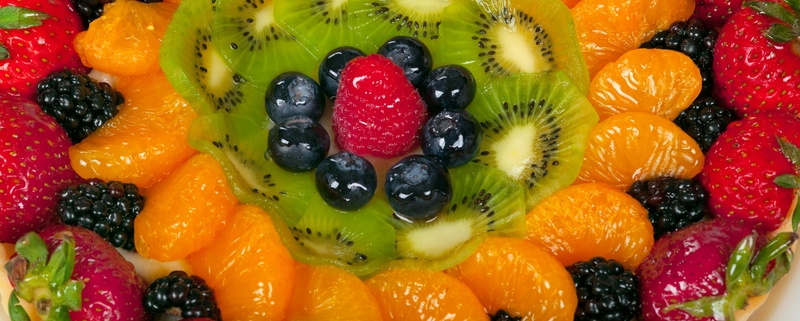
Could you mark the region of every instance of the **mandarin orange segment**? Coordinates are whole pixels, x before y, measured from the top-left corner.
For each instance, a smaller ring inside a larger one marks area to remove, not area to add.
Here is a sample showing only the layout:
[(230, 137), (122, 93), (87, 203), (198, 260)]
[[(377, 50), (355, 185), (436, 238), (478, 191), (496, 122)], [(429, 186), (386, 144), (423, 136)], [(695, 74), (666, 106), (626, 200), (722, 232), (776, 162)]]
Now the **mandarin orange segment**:
[(654, 243), (653, 228), (648, 218), (648, 212), (639, 202), (629, 195), (605, 184), (597, 183), (586, 183), (571, 186), (548, 197), (527, 214), (526, 221), (528, 229), (527, 239), (537, 245), (549, 250), (565, 267), (579, 261), (587, 261), (592, 258), (598, 256), (619, 261), (628, 269), (635, 270), (648, 254)]
[(102, 71), (119, 76), (145, 75), (159, 70), (159, 54), (161, 41), (173, 14), (177, 9), (178, 3), (160, 2), (147, 4), (142, 2), (131, 0), (118, 0), (105, 6), (103, 15), (91, 23), (89, 29), (76, 35), (74, 42), (74, 46), (84, 65)]
[(159, 72), (151, 75), (124, 78), (119, 81), (117, 88), (127, 100), (121, 111), (113, 118), (81, 142), (69, 148), (71, 167), (83, 178), (97, 177), (107, 181), (114, 180), (133, 183), (142, 188), (148, 188), (163, 178), (181, 164), (197, 153), (187, 142), (187, 136), (191, 123), (197, 116), (189, 104), (171, 87), (163, 73)]
[(269, 215), (260, 208), (252, 205), (241, 205), (235, 207), (226, 226), (218, 232), (212, 244), (192, 254), (187, 258), (192, 267), (194, 274), (203, 278), (214, 289), (223, 320), (282, 320), (288, 307), (295, 276), (295, 262), (281, 242)]
[(483, 320), (488, 321), (489, 319), (481, 303), (476, 296), (466, 285), (455, 278), (442, 272), (415, 270), (396, 269), (382, 272), (369, 279), (365, 283), (377, 300), (384, 321), (453, 320), (462, 320), (466, 321)]
[(285, 321), (301, 321), (318, 320), (341, 321), (370, 321), (381, 320), (381, 314), (376, 301), (369, 290), (359, 278), (343, 269), (331, 266), (311, 266), (303, 264), (297, 264), (293, 289)]
[(499, 310), (503, 310), (513, 317), (520, 317), (524, 320), (572, 320), (577, 304), (576, 290), (571, 277), (562, 264), (546, 251), (527, 241), (521, 239), (501, 238), (489, 238), (480, 246), (476, 252), (463, 262), (446, 272), (464, 282), (476, 294), (488, 313), (494, 315)]
[(584, 156), (584, 160), (576, 183), (587, 182), (599, 182), (607, 184), (625, 192), (635, 181), (664, 176), (691, 178), (700, 173), (705, 159), (697, 143), (676, 125), (668, 120), (649, 113), (635, 112), (627, 112), (612, 116), (601, 122), (592, 129)]
[(689, 57), (679, 51), (651, 49), (636, 49), (623, 54), (617, 61), (608, 64), (592, 79), (588, 97), (600, 117), (601, 121), (612, 115), (630, 111), (648, 112), (672, 120), (691, 104), (701, 91), (702, 83), (702, 77), (699, 69)]
[(142, 256), (164, 262), (181, 259), (207, 245), (211, 244), (217, 231), (223, 227), (223, 223), (238, 201), (228, 187), (227, 179), (219, 163), (207, 154), (200, 154), (190, 159), (163, 180), (148, 190), (146, 205), (134, 223), (134, 233), (136, 249)]
[(640, 0), (646, 4), (645, 15), (648, 21), (655, 24), (657, 31), (668, 29), (671, 24), (678, 21), (685, 21), (691, 17), (694, 12), (696, 4), (696, 0)]

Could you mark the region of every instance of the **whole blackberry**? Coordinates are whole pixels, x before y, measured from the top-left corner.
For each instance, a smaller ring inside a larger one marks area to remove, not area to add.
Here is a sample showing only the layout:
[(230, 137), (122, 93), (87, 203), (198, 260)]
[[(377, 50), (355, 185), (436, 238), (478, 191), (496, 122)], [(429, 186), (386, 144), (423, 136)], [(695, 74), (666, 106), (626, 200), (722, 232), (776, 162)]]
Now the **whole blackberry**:
[(601, 257), (596, 257), (586, 261), (580, 261), (575, 263), (567, 268), (576, 286), (578, 301), (574, 321), (600, 320), (609, 321), (629, 321), (639, 314), (640, 309), (639, 290), (638, 280), (632, 271), (625, 269), (622, 264), (612, 259), (608, 260)]
[(710, 212), (707, 201), (708, 193), (701, 183), (688, 179), (682, 179), (671, 177), (660, 177), (650, 180), (638, 181), (632, 184), (627, 193), (641, 203), (649, 211), (649, 219), (653, 226), (655, 239), (660, 238), (664, 234), (675, 231), (699, 221)]
[(688, 108), (683, 111), (674, 119), (674, 123), (682, 129), (697, 142), (704, 154), (708, 152), (709, 149), (713, 144), (726, 129), (729, 124), (739, 118), (734, 111), (719, 104), (717, 100), (710, 96), (701, 94)]
[(118, 106), (124, 103), (124, 97), (107, 83), (99, 83), (86, 75), (78, 74), (66, 70), (52, 73), (38, 83), (37, 88), (37, 95), (38, 101), (43, 111), (54, 117), (57, 121), (66, 131), (73, 143), (79, 142), (118, 113)]
[(501, 309), (500, 311), (499, 309), (495, 315), (490, 315), (490, 321), (521, 321), (523, 317), (513, 317), (510, 315), (505, 311)]
[(110, 242), (113, 246), (130, 251), (135, 251), (133, 236), (134, 232), (134, 221), (144, 207), (144, 198), (140, 194), (136, 185), (117, 181), (111, 181), (107, 183), (99, 179), (89, 179), (87, 184), (82, 184), (68, 187), (62, 191), (57, 210), (64, 224), (80, 226), (92, 230)]
[(691, 58), (700, 70), (702, 78), (702, 92), (706, 93), (710, 93), (713, 88), (713, 74), (712, 70), (713, 60), (713, 53), (717, 38), (719, 34), (715, 29), (707, 27), (700, 19), (693, 18), (686, 21), (681, 21), (673, 23), (668, 29), (658, 32), (648, 41), (642, 44), (639, 48), (644, 48), (667, 49), (682, 52)]
[[(103, 15), (104, 9), (104, 5), (114, 2), (114, 0), (72, 0), (75, 8), (77, 12), (81, 17), (83, 21), (84, 27), (88, 29), (90, 23), (98, 18)], [(148, 3), (161, 2), (164, 0), (138, 0), (139, 2)]]
[(222, 320), (220, 311), (217, 305), (213, 289), (210, 288), (202, 278), (194, 275), (190, 276), (182, 271), (173, 271), (167, 276), (156, 279), (149, 287), (145, 293), (143, 301), (143, 305), (148, 312), (155, 314), (167, 314), (175, 316), (179, 316), (184, 319), (195, 318), (207, 318), (213, 320)]

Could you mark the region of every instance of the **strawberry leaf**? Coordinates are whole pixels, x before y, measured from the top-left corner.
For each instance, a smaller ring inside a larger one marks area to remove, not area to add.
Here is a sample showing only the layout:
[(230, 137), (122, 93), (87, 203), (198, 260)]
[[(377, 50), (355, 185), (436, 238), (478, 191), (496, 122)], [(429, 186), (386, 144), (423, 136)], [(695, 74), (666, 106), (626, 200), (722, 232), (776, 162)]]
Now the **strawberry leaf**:
[(800, 12), (800, 0), (786, 0), (786, 1), (792, 9), (796, 12)]
[(777, 258), (782, 255), (790, 249), (791, 245), (797, 241), (798, 235), (792, 232), (783, 232), (776, 236), (760, 250), (753, 261), (750, 272), (750, 276), (757, 282), (762, 281), (766, 273), (769, 262)]
[(796, 25), (797, 19), (793, 13), (778, 3), (770, 2), (747, 2), (744, 7), (749, 7), (754, 9), (770, 17), (775, 18), (792, 26)]
[(779, 24), (772, 24), (764, 34), (769, 39), (775, 42), (781, 43), (785, 43), (791, 41), (795, 38), (794, 33), (792, 29), (785, 25)]
[(29, 232), (16, 242), (15, 251), (21, 256), (30, 262), (30, 268), (34, 271), (42, 270), (47, 262), (48, 252), (47, 246), (42, 238), (34, 232)]
[(788, 188), (800, 188), (800, 177), (795, 176), (790, 174), (785, 174), (779, 176), (774, 179), (774, 183), (781, 187)]
[(792, 223), (793, 231), (797, 233), (798, 226), (800, 223), (800, 196), (798, 196), (798, 198), (796, 202), (795, 209), (792, 216)]
[(9, 58), (10, 57), (10, 53), (9, 52), (4, 46), (0, 45), (0, 60), (4, 60)]
[(31, 320), (27, 313), (23, 307), (19, 305), (20, 302), (15, 290), (11, 294), (8, 302), (9, 312), (12, 321), (29, 321)]
[(726, 284), (731, 284), (737, 280), (741, 275), (743, 273), (748, 270), (755, 251), (755, 244), (756, 236), (755, 234), (751, 234), (740, 241), (735, 248), (726, 268)]
[(25, 29), (42, 25), (42, 21), (50, 17), (50, 16), (45, 13), (25, 8), (22, 8), (14, 6), (8, 6), (0, 8), (0, 29), (10, 30), (13, 29)]
[(800, 166), (800, 148), (799, 148), (790, 142), (783, 138), (778, 137), (779, 144), (784, 155), (796, 166)]

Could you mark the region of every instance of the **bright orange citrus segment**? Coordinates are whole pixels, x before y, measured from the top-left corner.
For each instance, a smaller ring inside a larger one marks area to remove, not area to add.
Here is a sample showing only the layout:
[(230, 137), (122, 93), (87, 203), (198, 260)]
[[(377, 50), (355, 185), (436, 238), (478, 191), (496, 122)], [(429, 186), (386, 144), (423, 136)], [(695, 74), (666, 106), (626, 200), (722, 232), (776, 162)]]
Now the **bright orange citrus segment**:
[(635, 181), (664, 176), (691, 178), (700, 173), (705, 159), (697, 143), (676, 125), (668, 120), (648, 113), (634, 112), (627, 112), (612, 116), (601, 122), (591, 130), (584, 155), (584, 161), (575, 183), (588, 182), (598, 182), (605, 183), (625, 192)]
[(178, 7), (177, 3), (159, 2), (148, 4), (133, 0), (118, 0), (105, 6), (104, 13), (101, 17), (91, 23), (89, 29), (76, 35), (74, 42), (74, 46), (84, 65), (112, 74), (119, 76), (143, 75), (159, 71), (159, 53), (161, 41), (172, 16)]
[(223, 227), (223, 223), (238, 201), (228, 187), (227, 179), (219, 163), (211, 155), (199, 154), (189, 160), (160, 182), (152, 187), (147, 194), (146, 205), (134, 223), (136, 249), (142, 256), (164, 262), (181, 259), (211, 243), (217, 231)]
[(521, 239), (499, 238), (488, 238), (474, 254), (453, 269), (447, 270), (449, 274), (459, 279), (472, 289), (488, 312), (493, 315), (501, 308), (513, 317), (520, 317), (524, 320), (572, 320), (577, 304), (576, 290), (570, 275), (560, 263), (546, 251), (529, 242)]
[(373, 321), (382, 319), (375, 299), (369, 290), (359, 278), (343, 269), (331, 266), (310, 266), (303, 264), (297, 264), (295, 271), (295, 279), (290, 302), (284, 321), (303, 321), (318, 320), (341, 321)]
[(463, 283), (443, 272), (404, 270), (406, 269), (396, 269), (382, 272), (364, 282), (377, 300), (384, 321), (455, 320), (473, 321), (478, 320), (488, 321), (489, 319), (476, 295)]
[(125, 78), (120, 80), (117, 88), (127, 100), (117, 115), (81, 142), (69, 148), (69, 153), (72, 167), (83, 178), (96, 177), (106, 180), (117, 180), (136, 184), (141, 188), (148, 188), (164, 177), (197, 152), (189, 146), (186, 138), (191, 123), (197, 116), (193, 109), (178, 93), (173, 90), (163, 73), (159, 72), (151, 75)]
[(648, 217), (648, 211), (634, 198), (623, 192), (601, 183), (586, 183), (571, 186), (550, 196), (537, 205), (526, 217), (528, 232), (527, 239), (537, 245), (549, 250), (565, 267), (579, 261), (587, 261), (592, 258), (598, 256), (619, 261), (628, 269), (635, 270), (648, 254), (654, 242), (653, 229)]
[(288, 251), (281, 243), (270, 216), (260, 208), (252, 205), (243, 205), (235, 207), (226, 226), (218, 232), (212, 244), (190, 255), (188, 259), (195, 274), (203, 278), (213, 288), (224, 320), (282, 320), (286, 312), (292, 292), (295, 270), (295, 263)]
[(672, 120), (691, 104), (701, 91), (702, 85), (702, 77), (699, 69), (690, 58), (681, 52), (670, 50), (646, 49), (636, 49), (623, 54), (619, 59), (612, 63), (607, 64), (591, 81), (588, 97), (600, 117), (601, 121), (612, 115), (630, 111), (648, 112)]
[(696, 4), (695, 0), (638, 0), (645, 3), (646, 7), (645, 12), (648, 21), (655, 24), (657, 31), (666, 30), (673, 23), (679, 21), (686, 21), (694, 12)]

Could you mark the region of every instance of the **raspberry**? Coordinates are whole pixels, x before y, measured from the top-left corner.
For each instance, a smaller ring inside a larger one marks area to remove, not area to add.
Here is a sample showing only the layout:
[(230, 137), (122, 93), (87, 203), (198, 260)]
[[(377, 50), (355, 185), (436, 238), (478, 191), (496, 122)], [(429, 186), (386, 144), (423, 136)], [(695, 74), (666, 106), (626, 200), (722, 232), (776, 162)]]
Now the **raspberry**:
[(385, 57), (373, 54), (367, 57), (356, 57), (342, 70), (341, 83), (337, 94), (333, 112), (333, 130), (336, 136), (336, 143), (340, 148), (362, 156), (370, 155), (383, 158), (390, 158), (405, 154), (418, 146), (420, 138), (421, 128), (427, 118), (426, 107), (418, 93), (405, 76), (403, 70)]

